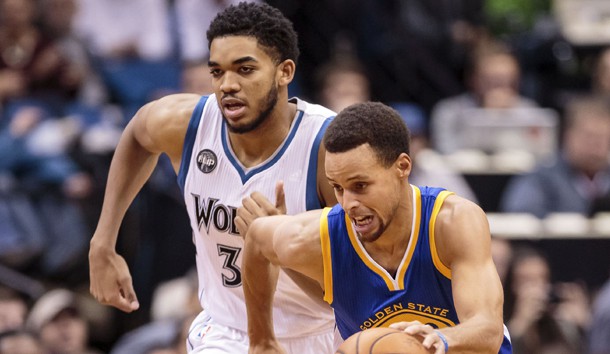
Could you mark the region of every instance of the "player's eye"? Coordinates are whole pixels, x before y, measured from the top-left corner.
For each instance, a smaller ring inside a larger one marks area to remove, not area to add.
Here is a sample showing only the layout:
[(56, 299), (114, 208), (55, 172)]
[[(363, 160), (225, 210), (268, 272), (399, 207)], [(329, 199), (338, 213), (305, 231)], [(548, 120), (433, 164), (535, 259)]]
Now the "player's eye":
[(367, 183), (366, 183), (360, 182), (362, 183), (356, 183), (355, 185), (355, 189), (358, 190), (362, 190), (366, 188), (367, 187)]
[(246, 67), (241, 67), (240, 70), (242, 73), (247, 74), (252, 73), (254, 70), (254, 68), (245, 66)]
[(218, 69), (212, 69), (211, 68), (210, 73), (213, 76), (211, 77), (217, 78), (221, 76), (222, 75), (222, 71)]

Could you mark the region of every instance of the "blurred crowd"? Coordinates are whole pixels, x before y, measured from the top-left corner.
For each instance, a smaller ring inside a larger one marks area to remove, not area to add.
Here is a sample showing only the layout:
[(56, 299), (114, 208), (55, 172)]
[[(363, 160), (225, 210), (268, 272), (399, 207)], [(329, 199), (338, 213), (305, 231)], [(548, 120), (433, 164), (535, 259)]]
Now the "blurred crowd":
[[(191, 231), (172, 167), (163, 159), (127, 214), (117, 246), (130, 263), (142, 308), (129, 316), (98, 304), (88, 295), (87, 249), (98, 216), (110, 160), (123, 128), (142, 104), (173, 92), (212, 93), (205, 31), (216, 13), (237, 0), (0, 0), (0, 354), (184, 353), (185, 326), (199, 310)], [(610, 39), (602, 40), (590, 26), (610, 11), (603, 0), (549, 0), (533, 2), (498, 0), (325, 0), (315, 4), (297, 0), (267, 0), (292, 20), (299, 35), (301, 58), (289, 93), (338, 111), (353, 103), (372, 100), (388, 103), (400, 113), (411, 130), (413, 167), (411, 184), (442, 186), (478, 203), (488, 212), (528, 213), (541, 220), (561, 212), (590, 218), (610, 211)], [(512, 336), (515, 353), (610, 353), (610, 282), (592, 281), (589, 273), (570, 277), (552, 261), (553, 244), (527, 239), (514, 240), (494, 235), (492, 253), (505, 288), (505, 321)], [(487, 194), (481, 184), (502, 173), (506, 183)], [(599, 279), (610, 279), (610, 262), (606, 256), (594, 271)], [(475, 122), (489, 128), (521, 129), (516, 134), (502, 139), (495, 130), (477, 130)], [(610, 254), (609, 235), (596, 245), (598, 254)], [(467, 175), (484, 175), (473, 183)]]

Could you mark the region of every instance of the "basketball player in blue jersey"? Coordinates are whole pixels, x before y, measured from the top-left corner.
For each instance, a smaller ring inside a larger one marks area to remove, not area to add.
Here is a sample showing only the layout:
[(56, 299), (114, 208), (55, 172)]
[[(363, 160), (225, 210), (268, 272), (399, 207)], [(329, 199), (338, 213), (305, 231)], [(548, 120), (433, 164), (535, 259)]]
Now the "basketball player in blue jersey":
[[(294, 214), (336, 203), (334, 192), (325, 180), (322, 135), (334, 112), (296, 98), (289, 99), (287, 87), (293, 78), (298, 54), (297, 37), (290, 22), (276, 9), (264, 3), (241, 3), (229, 7), (214, 19), (207, 33), (210, 49), (209, 64), (214, 92), (211, 96), (184, 94), (171, 95), (150, 103), (141, 108), (127, 126), (118, 145), (112, 161), (101, 215), (90, 245), (90, 291), (97, 300), (127, 312), (135, 311), (139, 306), (125, 259), (115, 251), (119, 228), (128, 207), (151, 174), (160, 154), (167, 154), (171, 160), (183, 193), (196, 247), (200, 298), (203, 311), (192, 323), (187, 344), (190, 353), (229, 354), (248, 353), (248, 343), (245, 302), (242, 286), (242, 253), (243, 242), (235, 223), (237, 209), (246, 198), (257, 216), (286, 212)], [(274, 309), (275, 329), (282, 344), (295, 354), (317, 354), (333, 351), (334, 319), (330, 306), (319, 299), (307, 296), (302, 288), (306, 286), (281, 272)]]
[(338, 114), (326, 130), (323, 141), (326, 151), (325, 167), (327, 179), (333, 187), (339, 202), (337, 206), (291, 216), (281, 215), (258, 218), (239, 227), (247, 228), (244, 253), (244, 288), (248, 313), (251, 353), (284, 353), (280, 343), (274, 340), (272, 307), (275, 278), (274, 265), (291, 269), (309, 277), (318, 283), (324, 298), (334, 309), (338, 329), (343, 339), (368, 328), (392, 326), (420, 337), (424, 345), (436, 353), (511, 353), (510, 339), (502, 320), (503, 291), (491, 257), (489, 228), (484, 212), (475, 204), (441, 188), (417, 187), (409, 184), (408, 179), (412, 165), (409, 153), (409, 132), (398, 113), (382, 103), (367, 102), (350, 106)]

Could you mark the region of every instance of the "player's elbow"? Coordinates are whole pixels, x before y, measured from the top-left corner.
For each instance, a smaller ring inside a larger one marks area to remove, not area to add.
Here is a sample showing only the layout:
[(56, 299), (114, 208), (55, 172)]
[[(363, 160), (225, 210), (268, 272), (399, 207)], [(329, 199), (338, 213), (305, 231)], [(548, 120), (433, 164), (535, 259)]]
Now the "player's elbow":
[(249, 257), (254, 259), (258, 262), (268, 262), (275, 265), (279, 265), (277, 256), (276, 249), (278, 226), (277, 221), (275, 217), (266, 217), (253, 220), (248, 229), (245, 238), (245, 243), (244, 248)]

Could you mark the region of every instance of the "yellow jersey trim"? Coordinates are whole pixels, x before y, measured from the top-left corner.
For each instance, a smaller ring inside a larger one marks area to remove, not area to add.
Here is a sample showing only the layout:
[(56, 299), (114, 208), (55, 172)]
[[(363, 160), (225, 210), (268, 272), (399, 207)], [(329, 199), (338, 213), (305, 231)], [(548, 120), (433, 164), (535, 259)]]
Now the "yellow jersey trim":
[(442, 274), (449, 279), (451, 279), (451, 269), (444, 264), (443, 264), (438, 255), (438, 251), (436, 246), (435, 237), (435, 224), (437, 216), (444, 201), (448, 196), (455, 193), (447, 191), (443, 191), (439, 193), (436, 199), (430, 219), (429, 231), (430, 239), (430, 249), (433, 263), (438, 271)]
[(324, 281), (324, 300), (331, 305), (333, 301), (333, 282), (332, 265), (330, 243), (330, 238), (328, 226), (328, 215), (332, 208), (323, 208), (320, 218), (320, 238), (323, 261)]

